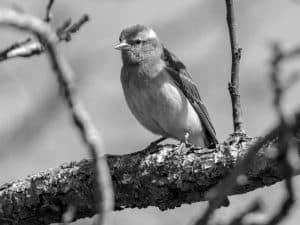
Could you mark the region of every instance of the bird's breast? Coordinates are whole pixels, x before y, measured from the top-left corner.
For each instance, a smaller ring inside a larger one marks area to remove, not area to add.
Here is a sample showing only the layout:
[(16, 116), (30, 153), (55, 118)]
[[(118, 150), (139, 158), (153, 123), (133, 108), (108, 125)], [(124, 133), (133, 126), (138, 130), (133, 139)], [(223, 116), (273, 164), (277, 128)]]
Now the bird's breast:
[(186, 132), (193, 133), (197, 133), (201, 132), (201, 123), (199, 117), (190, 103), (165, 70), (159, 70), (156, 75), (148, 76), (139, 71), (135, 73), (134, 72), (125, 74), (122, 71), (122, 82), (125, 96), (129, 107), (134, 115), (142, 125), (151, 131), (158, 134), (183, 140), (184, 136)]

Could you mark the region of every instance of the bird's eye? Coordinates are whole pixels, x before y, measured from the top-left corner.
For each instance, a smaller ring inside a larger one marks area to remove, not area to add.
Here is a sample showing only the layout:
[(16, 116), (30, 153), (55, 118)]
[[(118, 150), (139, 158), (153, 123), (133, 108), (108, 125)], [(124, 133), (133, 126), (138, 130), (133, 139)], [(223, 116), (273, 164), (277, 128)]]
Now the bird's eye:
[(136, 39), (138, 40), (135, 40), (135, 44), (141, 44), (142, 41), (140, 39)]

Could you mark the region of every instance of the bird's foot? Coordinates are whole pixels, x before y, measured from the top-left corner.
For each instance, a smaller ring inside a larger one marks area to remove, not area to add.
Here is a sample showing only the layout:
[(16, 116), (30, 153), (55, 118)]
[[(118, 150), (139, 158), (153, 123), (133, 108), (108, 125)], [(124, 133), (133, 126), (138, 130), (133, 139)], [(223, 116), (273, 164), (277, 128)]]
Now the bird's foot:
[(192, 145), (188, 142), (189, 134), (190, 133), (186, 133), (184, 137), (184, 141), (181, 141), (178, 147), (177, 151), (179, 151), (181, 153), (185, 153), (185, 151), (183, 151), (187, 148), (185, 147), (189, 147)]
[(177, 150), (179, 152), (183, 152), (183, 151), (185, 147), (185, 143), (184, 142), (180, 142)]
[(193, 145), (189, 144), (191, 143), (180, 142), (178, 146), (177, 151), (183, 154), (185, 154), (193, 148)]

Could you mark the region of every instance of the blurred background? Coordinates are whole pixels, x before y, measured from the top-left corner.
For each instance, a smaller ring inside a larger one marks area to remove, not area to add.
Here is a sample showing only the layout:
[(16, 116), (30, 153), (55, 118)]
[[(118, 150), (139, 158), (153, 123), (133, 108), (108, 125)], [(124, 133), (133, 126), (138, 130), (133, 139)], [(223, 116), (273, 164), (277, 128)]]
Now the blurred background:
[[(141, 127), (129, 111), (124, 99), (119, 79), (121, 64), (120, 53), (112, 48), (117, 43), (120, 31), (125, 27), (138, 23), (150, 26), (156, 31), (166, 47), (173, 51), (187, 66), (199, 88), (200, 92), (215, 125), (219, 139), (224, 141), (232, 131), (231, 105), (227, 87), (230, 75), (231, 55), (225, 15), (225, 1), (215, 0), (105, 0), (99, 1), (61, 0), (54, 3), (52, 24), (55, 28), (70, 16), (75, 22), (84, 12), (90, 15), (91, 21), (82, 27), (80, 31), (74, 35), (70, 43), (62, 43), (58, 46), (59, 50), (67, 59), (74, 71), (76, 83), (80, 94), (101, 134), (105, 143), (106, 152), (112, 154), (121, 154), (133, 152), (143, 149), (156, 137)], [(80, 160), (87, 157), (86, 150), (82, 144), (77, 132), (73, 127), (67, 110), (60, 97), (55, 79), (45, 56), (41, 55), (25, 59), (20, 58), (2, 62), (0, 66), (0, 104), (2, 109), (0, 115), (0, 184), (20, 178), (74, 160)], [(272, 95), (268, 75), (272, 41), (278, 41), (287, 49), (300, 44), (300, 1), (284, 0), (242, 0), (235, 2), (238, 25), (238, 34), (243, 52), (241, 63), (241, 95), (246, 132), (251, 136), (258, 136), (269, 130), (276, 121), (276, 117), (272, 108)], [(113, 212), (113, 224), (132, 225), (138, 224), (173, 225), (189, 224), (202, 212), (207, 203), (197, 203), (164, 212), (154, 208), (138, 210), (130, 209), (119, 212)], [(271, 212), (276, 209), (276, 203), (282, 200), (284, 194), (279, 183), (271, 187), (260, 189), (247, 194), (231, 197), (231, 208), (219, 210), (216, 216), (224, 221), (228, 219), (257, 197), (265, 199), (266, 211)], [(43, 18), (48, 0), (0, 0), (0, 7), (17, 7), (27, 12)], [(0, 51), (16, 41), (24, 40), (28, 34), (0, 28)], [(296, 84), (289, 91), (284, 100), (286, 113), (291, 113), (300, 106), (300, 85)], [(299, 202), (284, 224), (290, 225), (299, 223), (300, 215)], [(296, 69), (300, 61), (295, 60), (284, 67), (284, 78), (292, 71)], [(78, 225), (90, 224), (90, 218), (73, 223)], [(300, 187), (300, 178), (294, 178), (296, 189)]]

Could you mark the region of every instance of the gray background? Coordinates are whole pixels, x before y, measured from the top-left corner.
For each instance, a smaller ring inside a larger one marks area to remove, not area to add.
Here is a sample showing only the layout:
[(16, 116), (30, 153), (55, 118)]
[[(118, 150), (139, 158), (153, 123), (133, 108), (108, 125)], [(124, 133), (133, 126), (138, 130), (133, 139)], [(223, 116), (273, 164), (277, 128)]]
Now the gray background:
[[(224, 140), (232, 130), (231, 105), (226, 85), (229, 79), (231, 59), (227, 28), (225, 18), (225, 0), (219, 0), (105, 0), (99, 1), (57, 0), (53, 9), (54, 17), (52, 24), (55, 28), (70, 16), (75, 20), (85, 13), (91, 15), (91, 21), (73, 36), (72, 42), (59, 44), (59, 50), (66, 57), (73, 68), (76, 75), (75, 79), (81, 96), (95, 123), (101, 132), (105, 145), (106, 152), (113, 154), (122, 154), (140, 150), (156, 137), (141, 127), (131, 114), (125, 103), (119, 80), (121, 62), (119, 53), (112, 48), (117, 43), (119, 34), (123, 27), (138, 23), (153, 27), (167, 47), (177, 54), (189, 69), (209, 110), (220, 140)], [(44, 55), (27, 59), (14, 59), (0, 64), (0, 103), (1, 107), (0, 120), (0, 183), (11, 181), (72, 160), (78, 160), (87, 157), (86, 150), (81, 143), (77, 132), (72, 126), (68, 113), (59, 96), (56, 82)], [(300, 43), (300, 6), (299, 1), (277, 0), (236, 0), (237, 18), (239, 26), (238, 34), (243, 51), (241, 66), (241, 91), (245, 125), (248, 135), (258, 136), (270, 129), (276, 120), (271, 103), (272, 97), (268, 77), (271, 41), (280, 41), (287, 49)], [(190, 224), (203, 210), (207, 203), (198, 203), (163, 212), (155, 208), (139, 210), (128, 209), (121, 212), (112, 212), (113, 224), (157, 224)], [(267, 212), (274, 210), (277, 202), (282, 200), (283, 193), (280, 183), (268, 188), (260, 189), (244, 195), (231, 197), (232, 204), (230, 208), (220, 210), (215, 217), (225, 220), (243, 208), (252, 200), (259, 196), (265, 199)], [(43, 18), (47, 0), (0, 0), (0, 7), (20, 6), (25, 11)], [(0, 50), (17, 40), (23, 40), (27, 34), (1, 28), (0, 33)], [(292, 113), (299, 105), (299, 84), (296, 84), (288, 93), (284, 102), (286, 113)], [(300, 218), (298, 202), (291, 215), (284, 224), (297, 224)], [(297, 67), (300, 61), (295, 60), (284, 67), (284, 78)], [(89, 224), (90, 220), (81, 220), (75, 224)], [(300, 187), (300, 180), (295, 178), (296, 187)]]

